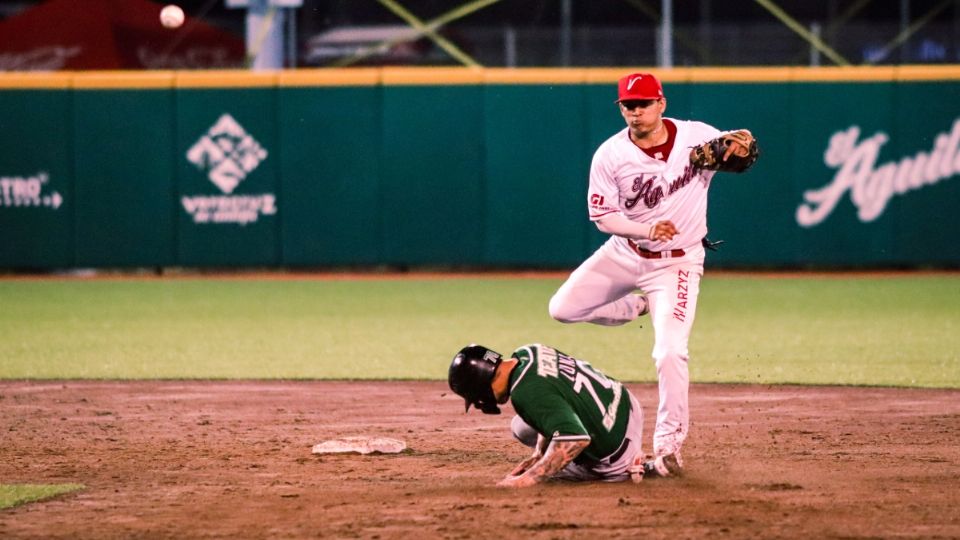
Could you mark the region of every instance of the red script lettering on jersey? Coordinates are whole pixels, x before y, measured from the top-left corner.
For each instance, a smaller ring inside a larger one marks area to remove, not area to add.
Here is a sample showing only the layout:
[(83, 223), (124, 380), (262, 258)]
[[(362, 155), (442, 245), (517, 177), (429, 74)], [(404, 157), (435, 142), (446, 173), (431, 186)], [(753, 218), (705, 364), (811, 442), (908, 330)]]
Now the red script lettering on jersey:
[(639, 177), (635, 178), (632, 187), (632, 191), (637, 193), (636, 197), (628, 199), (624, 202), (624, 206), (628, 209), (632, 209), (641, 199), (648, 208), (655, 208), (664, 198), (673, 194), (689, 184), (693, 178), (699, 171), (694, 167), (687, 165), (684, 170), (683, 174), (669, 184), (667, 193), (665, 194), (662, 186), (658, 186), (654, 187), (654, 183), (659, 177), (655, 175), (646, 180), (646, 173), (642, 173)]
[(658, 176), (653, 176), (644, 181), (646, 174), (644, 173), (634, 179), (632, 190), (637, 193), (637, 196), (631, 199), (627, 199), (623, 205), (628, 209), (632, 209), (642, 198), (647, 208), (653, 208), (658, 205), (664, 196), (662, 187), (658, 186), (654, 188), (653, 185)]

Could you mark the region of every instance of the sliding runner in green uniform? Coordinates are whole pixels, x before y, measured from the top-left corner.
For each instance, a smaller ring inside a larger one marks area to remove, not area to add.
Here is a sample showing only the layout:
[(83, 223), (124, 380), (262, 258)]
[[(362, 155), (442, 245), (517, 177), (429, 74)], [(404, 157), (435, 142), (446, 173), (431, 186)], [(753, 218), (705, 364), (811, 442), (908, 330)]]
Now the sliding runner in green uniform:
[(488, 414), (500, 414), (499, 405), (511, 401), (516, 414), (511, 425), (514, 436), (523, 443), (534, 448), (533, 454), (517, 465), (498, 485), (506, 487), (526, 487), (551, 478), (574, 480), (622, 481), (630, 479), (638, 483), (643, 477), (678, 475), (681, 469), (672, 453), (646, 462), (641, 448), (643, 416), (640, 405), (622, 383), (605, 375), (588, 364), (545, 345), (531, 344), (516, 349), (509, 359), (483, 346), (473, 345), (463, 348), (454, 358), (450, 367), (448, 381), (451, 389), (466, 400), (466, 411), (472, 405)]

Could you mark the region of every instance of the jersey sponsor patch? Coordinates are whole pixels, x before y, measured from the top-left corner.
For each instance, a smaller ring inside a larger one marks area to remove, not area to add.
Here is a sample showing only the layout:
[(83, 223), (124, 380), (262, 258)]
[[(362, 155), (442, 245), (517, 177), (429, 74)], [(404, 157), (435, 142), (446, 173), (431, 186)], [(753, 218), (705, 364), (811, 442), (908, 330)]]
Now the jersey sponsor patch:
[(618, 210), (617, 209), (607, 205), (606, 199), (603, 195), (596, 193), (592, 193), (589, 197), (589, 210), (599, 213), (607, 213)]

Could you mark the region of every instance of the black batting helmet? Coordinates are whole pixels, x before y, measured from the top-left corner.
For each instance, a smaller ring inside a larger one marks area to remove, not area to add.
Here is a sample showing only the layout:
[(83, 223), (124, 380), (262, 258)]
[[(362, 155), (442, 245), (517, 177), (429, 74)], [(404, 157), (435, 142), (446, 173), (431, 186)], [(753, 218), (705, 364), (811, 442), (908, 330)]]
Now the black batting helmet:
[(498, 353), (485, 347), (475, 344), (462, 348), (453, 359), (449, 368), (448, 381), (451, 390), (465, 399), (466, 407), (465, 411), (469, 410), (471, 404), (486, 414), (501, 414), (491, 385), (497, 367), (502, 360), (502, 356)]

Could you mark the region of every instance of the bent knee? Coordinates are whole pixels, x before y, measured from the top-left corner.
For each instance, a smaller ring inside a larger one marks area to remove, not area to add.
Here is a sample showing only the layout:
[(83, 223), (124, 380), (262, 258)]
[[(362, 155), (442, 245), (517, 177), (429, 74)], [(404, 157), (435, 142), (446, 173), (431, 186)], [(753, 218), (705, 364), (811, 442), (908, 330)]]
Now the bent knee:
[(538, 432), (524, 421), (519, 415), (515, 415), (511, 421), (511, 431), (516, 440), (529, 447), (536, 447), (538, 436)]
[(551, 299), (548, 305), (548, 310), (551, 318), (562, 323), (569, 323), (576, 322), (575, 319), (576, 314), (559, 298), (559, 295), (554, 295)]

